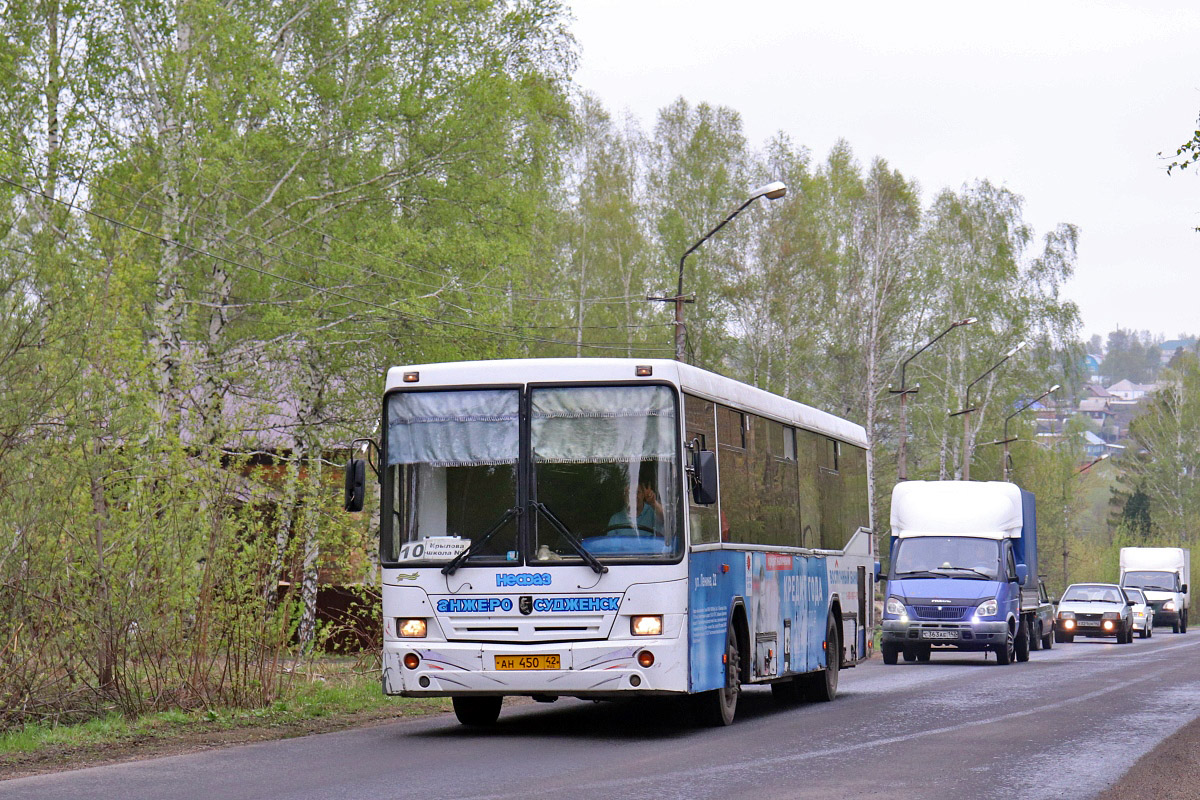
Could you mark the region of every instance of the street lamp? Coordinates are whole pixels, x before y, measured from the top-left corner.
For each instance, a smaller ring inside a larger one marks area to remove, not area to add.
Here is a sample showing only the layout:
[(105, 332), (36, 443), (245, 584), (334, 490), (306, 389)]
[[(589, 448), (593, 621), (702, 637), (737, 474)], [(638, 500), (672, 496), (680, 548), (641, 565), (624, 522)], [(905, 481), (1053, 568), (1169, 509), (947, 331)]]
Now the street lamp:
[(906, 387), (905, 378), (906, 368), (909, 362), (922, 352), (930, 347), (948, 333), (958, 327), (973, 324), (978, 320), (974, 317), (969, 317), (955, 322), (904, 360), (901, 365), (900, 389), (893, 390), (889, 385), (889, 393), (900, 395), (900, 437), (898, 451), (898, 459), (897, 480), (902, 481), (907, 479), (906, 456), (906, 436), (907, 432), (906, 411), (906, 398), (908, 394), (916, 394), (919, 390), (919, 383), (911, 389)]
[(964, 407), (961, 411), (950, 414), (950, 416), (962, 415), (964, 419), (964, 430), (962, 476), (962, 480), (969, 480), (970, 457), (969, 438), (970, 434), (969, 427), (969, 414), (976, 409), (970, 406), (969, 397), (971, 388), (998, 368), (1018, 352), (1025, 347), (1026, 342), (1021, 342), (1009, 351), (995, 364), (985, 372), (967, 385), (964, 402)]
[[(1069, 554), (1068, 537), (1071, 517), (1068, 506), (1068, 479), (1064, 479), (1062, 485), (1063, 533), (1062, 564), (1063, 574), (1063, 586), (1069, 585), (1068, 577), (1069, 573)], [(1078, 477), (1096, 464), (1108, 458), (1112, 454), (1104, 453), (1092, 461), (1075, 470), (1071, 477)]]
[(1104, 453), (1097, 458), (1077, 469), (1075, 474), (1081, 474), (1083, 473), (1096, 464), (1108, 458), (1112, 454), (1108, 453)]
[(1061, 388), (1057, 383), (1048, 390), (1007, 416), (1004, 421), (1002, 440), (986, 444), (1002, 444), (1003, 448), (1002, 459), (1002, 470), (1003, 480), (1008, 481), (1010, 472), (1009, 442), (1016, 441), (1017, 437), (1009, 437), (1007, 431), (1008, 423), (1012, 418), (1026, 410), (1039, 401)]
[(684, 263), (687, 257), (746, 208), (761, 197), (774, 200), (784, 197), (788, 191), (786, 185), (779, 181), (773, 181), (753, 190), (747, 200), (695, 243), (681, 256), (679, 264), (677, 294), (673, 297), (660, 297), (648, 296), (647, 300), (663, 302), (675, 302), (675, 360), (685, 361), (685, 328), (683, 320), (683, 304), (689, 301), (683, 296)]

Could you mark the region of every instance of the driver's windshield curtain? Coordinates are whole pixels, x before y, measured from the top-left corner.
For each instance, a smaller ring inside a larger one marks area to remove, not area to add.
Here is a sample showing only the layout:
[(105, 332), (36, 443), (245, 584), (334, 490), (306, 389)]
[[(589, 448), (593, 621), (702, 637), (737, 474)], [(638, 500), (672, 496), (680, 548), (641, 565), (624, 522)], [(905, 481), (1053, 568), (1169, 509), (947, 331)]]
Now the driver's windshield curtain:
[(387, 464), (426, 464), (439, 467), (516, 464), (519, 452), (519, 393), (515, 390), (465, 390), (441, 392), (408, 392), (391, 395), (388, 409)]
[(632, 458), (666, 460), (674, 458), (677, 426), (674, 398), (667, 387), (585, 387), (537, 389), (532, 394), (532, 439), (534, 460), (544, 463), (624, 463)]

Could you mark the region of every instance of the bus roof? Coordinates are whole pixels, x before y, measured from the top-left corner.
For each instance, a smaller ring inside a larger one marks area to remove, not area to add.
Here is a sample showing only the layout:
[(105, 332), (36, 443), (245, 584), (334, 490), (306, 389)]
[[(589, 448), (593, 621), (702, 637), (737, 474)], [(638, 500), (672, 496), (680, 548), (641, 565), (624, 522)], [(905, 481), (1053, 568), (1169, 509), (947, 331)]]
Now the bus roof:
[[(649, 366), (652, 371), (651, 380), (666, 381), (692, 394), (829, 436), (866, 449), (867, 441), (863, 427), (830, 414), (743, 383), (684, 363), (666, 359), (590, 358), (545, 358), (541, 359), (507, 359), (435, 363), (392, 367), (387, 374), (386, 389), (453, 386), (513, 384), (552, 382), (635, 382), (646, 379), (635, 375), (635, 366)], [(410, 372), (419, 372), (419, 382), (404, 382), (403, 375)]]

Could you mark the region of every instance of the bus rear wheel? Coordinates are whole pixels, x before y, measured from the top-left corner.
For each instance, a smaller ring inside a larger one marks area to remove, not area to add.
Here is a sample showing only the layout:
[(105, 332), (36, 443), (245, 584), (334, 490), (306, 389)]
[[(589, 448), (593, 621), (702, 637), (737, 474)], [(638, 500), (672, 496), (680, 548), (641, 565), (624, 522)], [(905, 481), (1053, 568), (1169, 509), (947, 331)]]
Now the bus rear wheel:
[(452, 698), (453, 708), (456, 716), (461, 724), (473, 727), (490, 727), (497, 722), (500, 712), (503, 698), (487, 696), (483, 697), (456, 697)]
[(841, 654), (841, 650), (838, 627), (832, 613), (828, 616), (825, 644), (826, 666), (822, 671), (806, 675), (805, 695), (809, 700), (819, 702), (828, 702), (833, 700), (837, 693)]

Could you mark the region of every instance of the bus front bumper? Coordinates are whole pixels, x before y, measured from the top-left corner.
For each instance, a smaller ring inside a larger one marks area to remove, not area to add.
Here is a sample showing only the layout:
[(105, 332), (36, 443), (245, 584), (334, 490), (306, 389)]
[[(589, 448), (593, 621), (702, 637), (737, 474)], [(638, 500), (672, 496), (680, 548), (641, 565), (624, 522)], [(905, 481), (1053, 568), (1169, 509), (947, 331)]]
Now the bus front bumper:
[[(606, 640), (565, 643), (528, 644), (386, 641), (381, 669), (384, 694), (405, 696), (522, 695), (588, 696), (601, 697), (634, 694), (658, 694), (687, 692), (687, 639), (648, 638), (644, 640)], [(508, 663), (524, 663), (520, 657), (558, 655), (556, 668), (524, 669), (500, 669), (496, 657), (514, 657)], [(416, 667), (405, 666), (405, 661), (416, 655)], [(643, 667), (646, 655), (653, 655), (653, 663)]]

